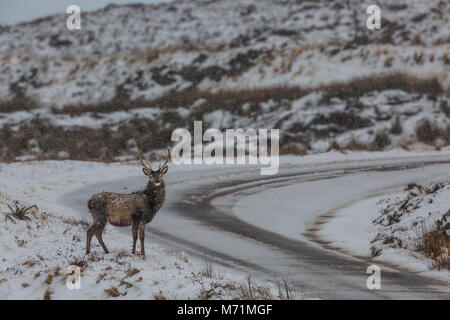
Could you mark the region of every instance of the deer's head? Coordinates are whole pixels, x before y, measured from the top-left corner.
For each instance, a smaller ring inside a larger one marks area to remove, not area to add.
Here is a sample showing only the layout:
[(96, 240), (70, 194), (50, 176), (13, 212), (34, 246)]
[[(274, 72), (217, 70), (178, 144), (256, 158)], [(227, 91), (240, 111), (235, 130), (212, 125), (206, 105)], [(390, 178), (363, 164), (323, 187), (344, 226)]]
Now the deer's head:
[(168, 154), (166, 160), (161, 164), (159, 166), (157, 170), (152, 170), (151, 165), (147, 166), (142, 159), (140, 153), (139, 156), (139, 160), (141, 164), (143, 167), (143, 173), (147, 176), (149, 177), (149, 183), (155, 187), (159, 187), (163, 182), (163, 175), (167, 173), (168, 169), (168, 168), (167, 164), (170, 158), (170, 149), (168, 149)]

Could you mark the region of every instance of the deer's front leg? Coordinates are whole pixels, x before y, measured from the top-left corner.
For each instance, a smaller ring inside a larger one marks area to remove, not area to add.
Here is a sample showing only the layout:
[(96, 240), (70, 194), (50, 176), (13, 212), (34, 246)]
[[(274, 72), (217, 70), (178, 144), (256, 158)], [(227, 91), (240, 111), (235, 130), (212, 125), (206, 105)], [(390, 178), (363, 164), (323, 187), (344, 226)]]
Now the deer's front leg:
[(141, 250), (141, 254), (143, 257), (144, 259), (145, 255), (144, 243), (145, 231), (146, 223), (140, 221), (138, 229), (139, 231), (140, 244)]
[(87, 231), (86, 249), (86, 254), (90, 254), (91, 242), (91, 240), (93, 236), (95, 233), (95, 222)]
[(138, 234), (138, 222), (134, 222), (133, 220), (132, 227), (133, 245), (132, 249), (132, 253), (135, 254), (136, 250), (136, 245)]

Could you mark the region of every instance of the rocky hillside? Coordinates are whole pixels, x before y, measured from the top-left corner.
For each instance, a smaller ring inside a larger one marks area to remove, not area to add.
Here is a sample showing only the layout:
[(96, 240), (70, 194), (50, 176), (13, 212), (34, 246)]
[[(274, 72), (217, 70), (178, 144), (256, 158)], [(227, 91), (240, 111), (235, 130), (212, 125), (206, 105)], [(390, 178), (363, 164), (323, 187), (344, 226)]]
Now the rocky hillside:
[(342, 0), (319, 1), (246, 0), (240, 1), (201, 1), (179, 0), (167, 4), (110, 6), (98, 11), (82, 13), (82, 31), (69, 31), (65, 25), (65, 13), (18, 25), (0, 27), (0, 159), (54, 158), (115, 159), (132, 155), (138, 148), (146, 151), (161, 148), (168, 144), (172, 130), (177, 127), (191, 128), (193, 120), (203, 120), (209, 126), (221, 128), (234, 127), (279, 128), (285, 152), (321, 152), (331, 148), (380, 149), (400, 146), (408, 148), (420, 142), (439, 147), (450, 142), (450, 130), (448, 130), (450, 73), (450, 3), (440, 0), (374, 1), (381, 7), (382, 29), (371, 31), (365, 27), (367, 0), (352, 8)]
[(342, 0), (312, 1), (247, 0), (241, 1), (196, 1), (184, 0), (167, 4), (149, 5), (109, 6), (102, 10), (82, 14), (82, 31), (69, 31), (65, 25), (65, 13), (24, 24), (1, 28), (0, 33), (0, 98), (7, 99), (26, 96), (37, 102), (58, 107), (68, 103), (97, 103), (115, 98), (134, 100), (139, 98), (153, 99), (168, 91), (249, 88), (286, 85), (314, 86), (383, 72), (404, 71), (415, 74), (444, 76), (450, 65), (450, 3), (442, 0), (419, 0), (377, 1), (382, 10), (382, 28), (378, 31), (369, 31), (365, 26), (367, 4), (352, 10)]

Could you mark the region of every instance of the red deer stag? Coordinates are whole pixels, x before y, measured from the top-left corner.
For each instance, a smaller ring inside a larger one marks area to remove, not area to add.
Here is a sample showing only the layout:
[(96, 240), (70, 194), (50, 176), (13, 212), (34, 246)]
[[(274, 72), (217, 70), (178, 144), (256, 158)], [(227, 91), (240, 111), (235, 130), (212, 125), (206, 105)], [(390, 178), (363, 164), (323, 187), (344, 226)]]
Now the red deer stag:
[(159, 166), (158, 170), (153, 171), (150, 164), (148, 168), (139, 155), (139, 160), (143, 168), (143, 173), (148, 176), (149, 181), (145, 190), (126, 194), (104, 192), (96, 194), (89, 199), (87, 203), (88, 208), (93, 217), (93, 223), (87, 232), (86, 254), (90, 253), (91, 240), (94, 234), (99, 242), (105, 253), (109, 253), (103, 241), (102, 236), (106, 223), (108, 222), (115, 226), (121, 227), (132, 226), (133, 244), (132, 253), (135, 253), (137, 237), (139, 231), (141, 255), (145, 257), (144, 242), (144, 234), (146, 225), (150, 223), (163, 204), (165, 199), (165, 185), (163, 179), (163, 175), (167, 173), (168, 169), (167, 163), (170, 157), (170, 150), (169, 148), (167, 158), (163, 164)]

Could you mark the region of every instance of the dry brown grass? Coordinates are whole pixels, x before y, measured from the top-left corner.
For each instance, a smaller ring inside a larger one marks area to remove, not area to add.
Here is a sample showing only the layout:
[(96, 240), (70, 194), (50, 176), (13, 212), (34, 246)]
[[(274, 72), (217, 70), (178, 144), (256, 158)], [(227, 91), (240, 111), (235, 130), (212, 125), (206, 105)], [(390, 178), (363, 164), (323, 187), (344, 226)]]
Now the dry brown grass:
[(355, 137), (352, 136), (348, 141), (341, 146), (341, 150), (354, 151), (367, 151), (368, 149), (368, 147), (362, 143), (358, 141)]
[(385, 131), (379, 131), (375, 136), (370, 146), (370, 150), (376, 151), (380, 151), (383, 150), (391, 144), (391, 140), (388, 133)]
[(312, 91), (297, 87), (281, 86), (256, 89), (230, 90), (224, 90), (213, 93), (208, 91), (194, 90), (171, 92), (166, 93), (160, 97), (150, 100), (146, 100), (140, 99), (131, 101), (117, 98), (113, 100), (91, 105), (68, 105), (60, 109), (53, 109), (54, 114), (64, 114), (79, 115), (87, 112), (98, 113), (105, 113), (117, 111), (130, 110), (145, 107), (154, 107), (164, 109), (172, 109), (191, 106), (195, 102), (201, 99), (205, 101), (201, 107), (203, 113), (207, 113), (219, 109), (227, 110), (235, 112), (239, 112), (243, 104), (249, 102), (256, 104), (270, 100), (279, 101), (282, 99), (294, 100), (303, 96)]
[(61, 114), (80, 115), (87, 112), (98, 113), (104, 113), (128, 110), (145, 107), (154, 107), (166, 110), (190, 106), (195, 102), (201, 99), (205, 101), (201, 108), (201, 113), (207, 113), (219, 109), (227, 110), (236, 113), (240, 113), (242, 104), (256, 105), (269, 100), (278, 101), (285, 100), (292, 101), (302, 97), (314, 91), (324, 91), (323, 101), (328, 102), (332, 97), (344, 99), (361, 96), (368, 92), (395, 89), (411, 92), (435, 95), (443, 93), (443, 89), (436, 77), (421, 78), (403, 73), (395, 73), (375, 75), (354, 79), (347, 82), (340, 82), (322, 86), (313, 87), (283, 86), (259, 88), (255, 89), (223, 90), (213, 93), (209, 91), (195, 90), (168, 92), (157, 98), (150, 100), (137, 99), (132, 101), (119, 98), (101, 103), (86, 105), (81, 104), (65, 106), (59, 109), (53, 108), (54, 114)]
[(297, 155), (302, 156), (307, 154), (307, 147), (300, 144), (292, 143), (287, 143), (280, 146), (279, 153), (281, 155)]
[(418, 231), (418, 239), (417, 250), (421, 252), (426, 256), (434, 261), (436, 269), (440, 270), (442, 269), (446, 269), (450, 270), (450, 258), (449, 254), (450, 250), (450, 209), (445, 215), (432, 226), (423, 223)]
[[(17, 157), (30, 153), (28, 144), (31, 139), (36, 140), (41, 152), (36, 158), (43, 160), (63, 159), (111, 162), (119, 156), (132, 154), (130, 150), (137, 148), (147, 153), (153, 150), (166, 148), (171, 139), (172, 132), (178, 127), (192, 129), (193, 120), (202, 119), (205, 114), (218, 109), (226, 110), (236, 115), (252, 118), (261, 112), (261, 103), (271, 100), (277, 103), (287, 104), (314, 91), (320, 91), (324, 93), (321, 103), (328, 104), (332, 98), (355, 99), (366, 93), (391, 89), (399, 89), (410, 92), (422, 93), (433, 96), (444, 92), (436, 78), (421, 79), (402, 73), (374, 75), (347, 82), (309, 88), (283, 86), (248, 90), (225, 90), (214, 93), (208, 91), (190, 90), (179, 92), (170, 92), (151, 100), (135, 100), (119, 99), (91, 105), (69, 105), (59, 109), (54, 109), (53, 113), (79, 115), (89, 111), (94, 114), (128, 110), (144, 107), (156, 107), (163, 110), (161, 117), (155, 120), (137, 118), (121, 125), (115, 130), (107, 124), (101, 130), (84, 127), (74, 127), (69, 130), (52, 125), (49, 121), (37, 118), (15, 130), (7, 125), (0, 128), (0, 161), (14, 161)], [(280, 148), (281, 154), (295, 154), (302, 155), (307, 151), (303, 148), (290, 143), (296, 141), (282, 141)], [(433, 135), (437, 132), (423, 126), (417, 129), (418, 139), (427, 143), (434, 143)], [(181, 118), (173, 108), (191, 106), (200, 99), (204, 102), (194, 109), (188, 118)], [(346, 146), (340, 146), (339, 150), (366, 150), (372, 146), (361, 146), (352, 142)], [(347, 120), (348, 115), (337, 116), (350, 131), (359, 118)], [(394, 122), (391, 134), (396, 134), (401, 128)], [(380, 138), (375, 149), (381, 149), (377, 147), (384, 142)], [(249, 104), (248, 110), (241, 107), (245, 104)], [(450, 143), (450, 134), (448, 134), (448, 143)], [(447, 109), (443, 103), (443, 111)]]
[(38, 262), (34, 260), (28, 260), (23, 263), (22, 264), (23, 266), (27, 266), (28, 267), (33, 268)]
[(38, 104), (33, 100), (29, 98), (23, 96), (21, 97), (16, 97), (9, 101), (0, 101), (0, 113), (8, 113), (18, 111), (29, 111), (38, 107)]
[[(0, 151), (0, 160), (5, 161), (10, 161), (28, 151), (28, 141), (35, 138), (42, 152), (40, 156), (41, 160), (58, 159), (109, 161), (122, 154), (129, 154), (128, 150), (136, 146), (145, 153), (151, 150), (165, 148), (170, 140), (172, 132), (179, 126), (176, 122), (168, 127), (163, 127), (151, 120), (137, 119), (121, 126), (118, 131), (113, 131), (109, 126), (99, 130), (83, 127), (76, 128), (69, 130), (39, 121), (23, 126), (16, 131), (7, 126), (0, 129), (0, 149), (5, 146), (6, 152)], [(64, 151), (68, 155), (61, 159), (58, 154)], [(129, 141), (134, 141), (132, 146)]]
[(116, 287), (112, 287), (108, 289), (104, 289), (104, 291), (108, 297), (119, 297), (121, 295)]
[(160, 293), (158, 294), (154, 294), (153, 297), (155, 300), (167, 300), (167, 299), (160, 290)]
[(399, 115), (397, 115), (392, 123), (390, 131), (391, 134), (396, 135), (401, 135), (403, 131), (403, 128), (401, 119)]
[(140, 272), (140, 270), (136, 268), (132, 268), (128, 270), (127, 270), (126, 275), (127, 279), (129, 277), (132, 277)]
[(45, 284), (50, 285), (52, 283), (53, 279), (53, 275), (49, 274), (48, 273), (47, 277), (44, 282)]
[(49, 288), (47, 288), (44, 294), (43, 299), (44, 300), (51, 300), (51, 296), (53, 293), (53, 291)]
[(419, 121), (415, 129), (417, 138), (419, 141), (428, 144), (434, 144), (434, 143), (438, 137), (439, 138), (441, 134), (440, 130), (435, 123), (434, 123), (427, 119), (421, 119), (423, 120)]
[(334, 140), (330, 142), (330, 144), (327, 150), (327, 152), (334, 150), (346, 154), (348, 150), (349, 151), (365, 151), (370, 150), (368, 146), (360, 142), (354, 137), (352, 136), (350, 139), (341, 144)]
[(439, 81), (436, 77), (425, 78), (421, 78), (403, 73), (392, 73), (388, 74), (374, 75), (357, 79), (355, 79), (345, 83), (337, 83), (325, 86), (324, 91), (323, 102), (327, 103), (332, 98), (336, 97), (344, 100), (353, 97), (359, 97), (369, 92), (396, 89), (402, 90), (408, 92), (412, 92), (426, 94), (433, 96), (444, 93), (444, 91)]
[(274, 293), (269, 285), (263, 285), (256, 283), (249, 275), (245, 280), (239, 281), (231, 281), (217, 280), (206, 284), (202, 282), (202, 288), (197, 299), (202, 300), (208, 300), (216, 298), (233, 297), (233, 299), (244, 300), (293, 300), (301, 298), (300, 296), (287, 280), (279, 281), (274, 281), (278, 292)]

